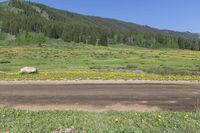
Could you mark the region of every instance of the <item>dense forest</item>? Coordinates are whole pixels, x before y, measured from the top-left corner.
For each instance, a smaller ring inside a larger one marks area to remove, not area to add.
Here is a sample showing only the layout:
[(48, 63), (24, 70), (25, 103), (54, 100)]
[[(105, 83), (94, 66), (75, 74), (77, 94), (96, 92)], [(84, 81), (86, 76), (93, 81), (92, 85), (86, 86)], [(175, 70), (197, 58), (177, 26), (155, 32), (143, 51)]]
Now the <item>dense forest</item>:
[(11, 0), (8, 2), (1, 3), (0, 10), (0, 18), (1, 32), (6, 32), (18, 36), (23, 33), (25, 33), (25, 37), (28, 37), (28, 32), (43, 34), (51, 38), (60, 38), (67, 42), (71, 42), (71, 41), (79, 43), (80, 42), (88, 44), (99, 45), (105, 46), (109, 44), (118, 44), (120, 43), (137, 46), (151, 48), (175, 48), (195, 50), (200, 50), (200, 44), (199, 35), (185, 32), (178, 32), (159, 30), (146, 26), (142, 26), (131, 23), (128, 23), (112, 19), (106, 19), (98, 17), (86, 16), (61, 10), (56, 9), (40, 4), (30, 2), (26, 2), (21, 0)]

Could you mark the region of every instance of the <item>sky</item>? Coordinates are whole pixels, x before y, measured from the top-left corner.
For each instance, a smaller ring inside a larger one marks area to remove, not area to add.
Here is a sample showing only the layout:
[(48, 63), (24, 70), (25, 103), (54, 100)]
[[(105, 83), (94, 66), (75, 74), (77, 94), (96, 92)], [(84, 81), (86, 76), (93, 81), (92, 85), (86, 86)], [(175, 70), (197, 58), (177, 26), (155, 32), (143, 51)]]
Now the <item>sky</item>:
[(70, 11), (86, 15), (98, 16), (102, 17), (119, 19), (120, 20), (131, 22), (143, 25), (147, 25), (153, 27), (161, 29), (166, 29), (180, 31), (188, 31), (193, 32), (200, 33), (200, 0), (30, 0), (32, 1), (42, 3), (56, 8)]

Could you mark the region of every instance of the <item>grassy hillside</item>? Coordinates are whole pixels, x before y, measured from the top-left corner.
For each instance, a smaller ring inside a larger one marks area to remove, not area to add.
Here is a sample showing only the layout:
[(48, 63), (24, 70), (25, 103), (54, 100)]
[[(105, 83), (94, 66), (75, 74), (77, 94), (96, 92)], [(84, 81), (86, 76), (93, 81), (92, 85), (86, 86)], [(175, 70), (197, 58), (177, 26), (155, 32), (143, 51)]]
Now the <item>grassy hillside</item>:
[[(21, 79), (88, 79), (143, 79), (166, 80), (200, 80), (200, 54), (197, 50), (200, 50), (200, 42), (197, 38), (193, 39), (184, 36), (179, 37), (170, 31), (162, 31), (148, 27), (141, 26), (116, 20), (96, 17), (86, 16), (56, 9), (43, 5), (35, 3), (15, 1), (11, 0), (10, 3), (6, 2), (0, 4), (0, 23), (1, 27), (0, 38), (0, 80)], [(39, 69), (39, 74), (33, 75), (23, 75), (19, 74), (19, 69), (26, 66), (32, 66)], [(172, 48), (190, 49), (195, 51), (171, 49)], [(159, 50), (149, 48), (161, 48)], [(148, 47), (148, 48), (142, 48), (137, 46)], [(186, 33), (192, 35), (194, 34)]]
[[(48, 17), (55, 19), (63, 19), (67, 22), (81, 22), (85, 24), (86, 25), (90, 25), (101, 26), (101, 27), (114, 29), (130, 31), (144, 32), (151, 33), (161, 33), (169, 35), (173, 35), (179, 37), (184, 37), (194, 39), (200, 39), (199, 35), (197, 34), (192, 33), (188, 32), (179, 32), (167, 30), (161, 30), (144, 25), (141, 25), (133, 23), (121, 21), (115, 19), (101, 18), (103, 17), (87, 16), (83, 15), (57, 9), (43, 5), (35, 3), (33, 4), (35, 5), (46, 11), (50, 16)], [(52, 13), (56, 13), (55, 14), (51, 16)], [(57, 15), (59, 16), (56, 16)]]
[(91, 16), (87, 16), (57, 9), (40, 4), (30, 2), (26, 2), (18, 0), (11, 0), (8, 2), (0, 3), (0, 21), (2, 22), (2, 26), (1, 30), (5, 32), (10, 34), (17, 35), (29, 32), (42, 33), (51, 38), (55, 38), (56, 39), (60, 38), (67, 42), (71, 42), (71, 41), (79, 43), (81, 42), (86, 44), (101, 45), (106, 46), (110, 44), (125, 44), (133, 46), (137, 46), (151, 48), (176, 48), (194, 50), (200, 51), (200, 45), (199, 34), (195, 34), (188, 32), (178, 32), (166, 30), (161, 30), (149, 27), (150, 26), (142, 26), (137, 24), (125, 22), (113, 19), (109, 19), (98, 17)]

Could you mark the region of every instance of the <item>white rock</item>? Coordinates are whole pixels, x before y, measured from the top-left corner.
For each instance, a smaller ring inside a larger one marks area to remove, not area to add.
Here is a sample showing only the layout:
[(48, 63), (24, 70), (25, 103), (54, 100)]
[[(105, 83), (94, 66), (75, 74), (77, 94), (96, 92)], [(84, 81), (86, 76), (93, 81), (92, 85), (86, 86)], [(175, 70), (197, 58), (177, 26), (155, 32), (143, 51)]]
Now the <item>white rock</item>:
[(144, 71), (138, 69), (133, 72), (137, 73), (144, 73)]
[(20, 69), (20, 73), (26, 74), (27, 72), (27, 74), (32, 73), (37, 73), (38, 69), (37, 71), (37, 68), (31, 67), (25, 67)]
[(73, 129), (72, 128), (69, 128), (65, 129), (64, 133), (73, 133)]
[(0, 74), (4, 74), (6, 72), (0, 71)]

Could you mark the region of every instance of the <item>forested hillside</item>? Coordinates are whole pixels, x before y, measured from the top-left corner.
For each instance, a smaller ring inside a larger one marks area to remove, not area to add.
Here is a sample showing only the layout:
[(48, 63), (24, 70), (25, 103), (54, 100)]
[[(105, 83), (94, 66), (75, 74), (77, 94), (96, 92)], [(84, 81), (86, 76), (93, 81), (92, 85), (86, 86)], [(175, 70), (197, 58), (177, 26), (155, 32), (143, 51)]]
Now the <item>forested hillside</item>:
[(46, 36), (53, 38), (60, 38), (67, 42), (73, 41), (78, 43), (80, 42), (88, 44), (101, 45), (116, 44), (121, 43), (131, 45), (144, 47), (151, 48), (175, 48), (195, 50), (200, 50), (200, 45), (199, 34), (195, 34), (187, 32), (179, 32), (164, 30), (160, 30), (145, 26), (138, 25), (133, 23), (129, 23), (116, 20), (90, 16), (86, 16), (61, 10), (56, 9), (40, 4), (30, 2), (26, 2), (21, 0), (11, 0), (8, 2), (0, 3), (0, 20), (1, 32), (9, 33), (15, 35), (23, 34), (28, 35), (28, 32), (38, 33), (42, 33)]

